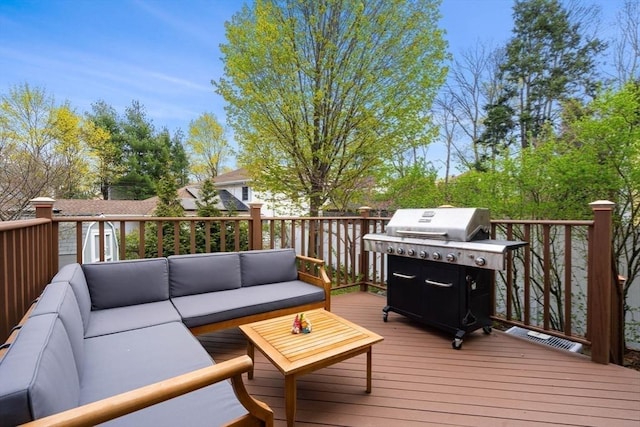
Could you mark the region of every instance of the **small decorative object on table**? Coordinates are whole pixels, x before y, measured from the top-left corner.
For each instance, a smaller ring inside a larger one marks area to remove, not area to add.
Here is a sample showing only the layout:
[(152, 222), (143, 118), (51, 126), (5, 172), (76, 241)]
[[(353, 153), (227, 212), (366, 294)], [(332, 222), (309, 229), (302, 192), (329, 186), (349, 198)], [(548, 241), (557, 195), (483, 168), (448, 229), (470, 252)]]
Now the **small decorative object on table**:
[(311, 323), (308, 318), (304, 316), (304, 313), (301, 313), (295, 317), (292, 327), (292, 333), (295, 334), (303, 333), (304, 334), (310, 333), (312, 329)]

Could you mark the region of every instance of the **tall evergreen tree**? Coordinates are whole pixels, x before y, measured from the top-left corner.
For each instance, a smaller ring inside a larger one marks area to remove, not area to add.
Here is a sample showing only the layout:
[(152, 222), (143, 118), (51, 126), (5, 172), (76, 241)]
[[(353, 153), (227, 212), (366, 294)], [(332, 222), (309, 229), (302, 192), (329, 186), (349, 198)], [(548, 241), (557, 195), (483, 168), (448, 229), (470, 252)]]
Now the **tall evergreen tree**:
[(156, 135), (153, 125), (147, 117), (143, 106), (137, 101), (133, 101), (131, 105), (126, 108), (124, 120), (122, 126), (124, 137), (123, 161), (126, 166), (126, 173), (117, 182), (118, 189), (122, 198), (139, 200), (151, 197), (156, 194), (156, 185), (169, 171), (171, 141), (168, 132)]
[[(565, 9), (559, 0), (517, 0), (513, 10), (514, 23), (513, 36), (506, 46), (506, 60), (500, 67), (505, 86), (515, 112), (513, 131), (518, 135), (522, 149), (536, 144), (536, 138), (545, 126), (558, 126), (560, 103), (569, 99), (595, 95), (596, 81), (596, 55), (606, 49), (606, 44), (599, 39), (587, 37), (582, 23)], [(501, 120), (496, 124), (501, 127), (505, 122)], [(504, 108), (501, 104), (494, 108)]]

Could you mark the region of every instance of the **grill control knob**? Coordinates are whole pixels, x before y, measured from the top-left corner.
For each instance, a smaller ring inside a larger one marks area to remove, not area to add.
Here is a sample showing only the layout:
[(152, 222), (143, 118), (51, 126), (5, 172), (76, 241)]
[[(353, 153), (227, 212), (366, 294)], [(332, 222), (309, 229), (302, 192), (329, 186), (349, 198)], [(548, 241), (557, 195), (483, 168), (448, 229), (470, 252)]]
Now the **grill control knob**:
[(400, 247), (398, 249), (397, 247), (396, 253), (400, 255), (404, 254), (404, 249)]
[(387, 253), (392, 254), (394, 251), (393, 247), (389, 246), (387, 249)]
[(425, 251), (420, 251), (419, 256), (424, 259), (428, 257), (428, 253)]
[(415, 250), (413, 249), (408, 249), (407, 254), (410, 256), (414, 256), (415, 254)]
[(448, 262), (452, 262), (456, 261), (456, 255), (452, 253), (450, 253), (446, 255), (446, 259)]
[(479, 266), (484, 266), (486, 263), (486, 259), (482, 257), (479, 257), (475, 258), (475, 264)]
[(432, 255), (432, 259), (436, 260), (440, 260), (441, 258), (441, 254), (438, 252), (434, 252)]

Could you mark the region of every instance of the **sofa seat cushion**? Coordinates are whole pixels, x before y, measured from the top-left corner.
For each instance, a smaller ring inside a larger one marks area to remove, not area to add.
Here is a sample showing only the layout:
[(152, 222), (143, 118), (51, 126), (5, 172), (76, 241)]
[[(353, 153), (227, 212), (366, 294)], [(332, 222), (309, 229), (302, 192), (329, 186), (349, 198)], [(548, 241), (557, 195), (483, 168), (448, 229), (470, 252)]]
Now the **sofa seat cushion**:
[(155, 258), (153, 259), (130, 260), (111, 262), (103, 262), (84, 264), (82, 266), (91, 298), (92, 309), (97, 310), (160, 301), (169, 299), (168, 268), (167, 258)]
[(241, 287), (240, 258), (237, 252), (230, 253), (217, 253), (177, 255), (168, 256), (170, 293), (171, 297), (176, 297), (237, 288)]
[(0, 362), (0, 426), (14, 426), (78, 406), (80, 398), (80, 382), (71, 346), (65, 329), (58, 315), (50, 313), (30, 317), (24, 325)]
[(245, 287), (237, 289), (173, 298), (172, 301), (180, 314), (184, 323), (188, 327), (194, 327), (242, 317), (300, 305), (324, 301), (324, 289), (298, 280), (257, 286)]
[[(87, 359), (85, 373), (81, 385), (81, 404), (88, 403), (211, 365), (213, 361), (197, 340), (181, 322), (173, 322), (160, 325), (86, 339), (85, 348)], [(218, 425), (247, 413), (237, 400), (228, 381), (224, 381), (110, 421), (104, 425), (141, 426), (191, 426)]]
[(91, 311), (89, 326), (85, 332), (85, 337), (93, 337), (153, 326), (171, 322), (177, 322), (181, 321), (181, 317), (171, 302), (167, 301), (162, 301), (100, 310)]

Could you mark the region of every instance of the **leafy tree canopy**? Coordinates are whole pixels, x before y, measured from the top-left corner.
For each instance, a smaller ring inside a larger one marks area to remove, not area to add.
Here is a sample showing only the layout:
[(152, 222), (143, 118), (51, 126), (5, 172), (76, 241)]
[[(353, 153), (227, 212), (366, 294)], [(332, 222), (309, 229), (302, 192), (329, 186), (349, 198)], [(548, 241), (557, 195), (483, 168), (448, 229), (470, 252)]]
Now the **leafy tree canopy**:
[(284, 193), (290, 200), (308, 203), (313, 216), (326, 201), (343, 201), (345, 192), (340, 190), (351, 186), (358, 178), (374, 175), (378, 168), (405, 144), (424, 140), (429, 128), (428, 109), (444, 77), (445, 44), (441, 30), (437, 27), (439, 1), (374, 0), (365, 2), (354, 0), (326, 0), (303, 2), (295, 0), (257, 0), (251, 8), (245, 6), (226, 27), (227, 43), (221, 46), (226, 75), (213, 84), (228, 103), (227, 114), (241, 149), (240, 163), (247, 167), (257, 188)]

